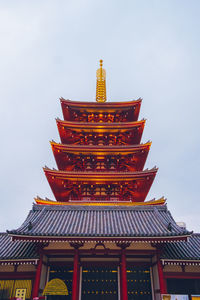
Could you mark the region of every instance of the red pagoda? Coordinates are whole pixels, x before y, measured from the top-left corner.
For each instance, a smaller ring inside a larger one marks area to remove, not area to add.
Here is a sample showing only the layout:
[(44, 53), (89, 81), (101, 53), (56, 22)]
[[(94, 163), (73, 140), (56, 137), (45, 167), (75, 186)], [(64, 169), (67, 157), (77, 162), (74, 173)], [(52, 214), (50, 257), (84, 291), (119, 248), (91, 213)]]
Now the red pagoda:
[(145, 201), (157, 172), (157, 168), (143, 169), (152, 143), (140, 143), (146, 120), (138, 120), (142, 99), (125, 102), (106, 102), (106, 73), (100, 60), (100, 67), (97, 72), (96, 102), (82, 102), (60, 99), (64, 120), (56, 119), (61, 144), (51, 140), (51, 145), (58, 169), (44, 168), (44, 172), (54, 195), (56, 200), (36, 198), (32, 208), (23, 224), (19, 228), (0, 235), (0, 299), (9, 299), (13, 298), (32, 299), (38, 297), (45, 299), (63, 299), (84, 300), (97, 299), (122, 300), (159, 299), (167, 294), (200, 294), (200, 236), (190, 232), (182, 225), (176, 223), (167, 208), (164, 198)]

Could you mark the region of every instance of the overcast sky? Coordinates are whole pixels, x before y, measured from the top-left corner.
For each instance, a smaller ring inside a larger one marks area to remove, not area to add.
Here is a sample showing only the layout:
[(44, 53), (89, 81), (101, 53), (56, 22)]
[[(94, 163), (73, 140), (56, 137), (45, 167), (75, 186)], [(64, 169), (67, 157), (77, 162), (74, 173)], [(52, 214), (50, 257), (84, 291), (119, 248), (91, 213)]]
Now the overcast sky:
[(95, 74), (100, 57), (104, 60), (104, 67), (107, 72), (107, 91), (108, 101), (125, 101), (143, 97), (140, 119), (147, 118), (142, 143), (149, 140), (153, 142), (146, 165), (149, 169), (157, 165), (159, 171), (147, 199), (166, 197), (168, 206), (175, 220), (186, 222), (188, 229), (200, 233), (200, 198), (199, 194), (200, 150), (199, 128), (200, 124), (200, 0), (195, 0), (129, 0), (120, 1), (114, 0), (80, 0), (6, 1), (0, 0), (0, 123), (1, 137), (0, 226), (0, 232), (9, 229), (17, 228), (24, 220), (32, 206), (35, 196), (54, 198), (43, 172), (42, 167), (46, 165), (51, 168), (56, 166), (49, 144), (50, 139), (60, 142), (56, 126), (55, 117), (62, 118), (59, 97), (83, 101), (95, 101)]

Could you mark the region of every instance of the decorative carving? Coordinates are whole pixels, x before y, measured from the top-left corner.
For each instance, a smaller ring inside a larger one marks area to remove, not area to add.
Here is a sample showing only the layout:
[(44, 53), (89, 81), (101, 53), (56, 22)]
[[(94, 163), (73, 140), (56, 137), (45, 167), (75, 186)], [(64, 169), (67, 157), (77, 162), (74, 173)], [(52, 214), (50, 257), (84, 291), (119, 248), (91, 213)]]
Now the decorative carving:
[(104, 251), (104, 255), (107, 255), (108, 254), (110, 249), (105, 246), (104, 243), (100, 242), (98, 243), (94, 246), (95, 247), (90, 249), (90, 250), (93, 256), (94, 255), (96, 254), (96, 250), (103, 250)]
[(71, 244), (70, 242), (70, 246), (74, 248), (75, 249), (80, 249), (78, 248), (83, 247), (84, 243), (80, 242), (74, 243), (76, 242), (72, 242)]
[(134, 183), (128, 183), (120, 182), (122, 183), (102, 184), (86, 184), (81, 182), (80, 184), (76, 183), (73, 184), (67, 181), (63, 181), (64, 189), (63, 195), (65, 195), (66, 199), (66, 200), (91, 201), (125, 201), (123, 200), (129, 201), (133, 201), (134, 199), (134, 194), (137, 189), (137, 185)]
[(147, 156), (147, 152), (138, 152), (137, 154), (115, 155), (104, 154), (100, 155), (96, 154), (91, 154), (83, 153), (77, 154), (61, 152), (55, 152), (58, 165), (61, 170), (70, 171), (100, 171), (98, 172), (107, 171), (115, 171), (113, 172), (119, 171), (126, 172), (130, 171), (133, 172), (142, 170)]
[(98, 122), (105, 123), (111, 123), (115, 122), (119, 123), (123, 122), (127, 122), (132, 119), (130, 117), (130, 112), (125, 111), (113, 112), (112, 113), (108, 112), (101, 113), (97, 112), (94, 113), (88, 112), (73, 111), (71, 114), (71, 119), (74, 121), (78, 122), (82, 122), (87, 123), (85, 122), (94, 123), (100, 123)]
[(113, 134), (113, 133), (108, 132), (103, 134), (101, 133), (94, 133), (84, 132), (82, 133), (73, 131), (69, 134), (64, 134), (63, 139), (64, 137), (65, 143), (71, 144), (82, 145), (130, 145), (135, 143), (135, 141), (134, 140), (138, 138), (138, 132), (134, 130), (132, 130), (129, 134), (118, 132)]
[(117, 241), (116, 246), (122, 248), (120, 249), (125, 249), (129, 247), (131, 243), (126, 242), (128, 243), (121, 242), (118, 242)]

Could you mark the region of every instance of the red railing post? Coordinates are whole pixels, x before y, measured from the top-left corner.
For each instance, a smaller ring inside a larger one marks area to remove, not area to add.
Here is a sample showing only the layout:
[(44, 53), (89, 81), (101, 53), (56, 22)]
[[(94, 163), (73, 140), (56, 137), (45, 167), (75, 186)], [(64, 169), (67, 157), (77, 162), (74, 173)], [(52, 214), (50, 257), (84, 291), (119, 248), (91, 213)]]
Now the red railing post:
[(120, 287), (121, 285), (121, 299), (124, 300), (128, 300), (128, 291), (127, 282), (126, 261), (126, 256), (125, 249), (122, 249), (121, 254), (121, 282)]
[(39, 292), (40, 280), (42, 267), (43, 259), (43, 255), (44, 254), (40, 253), (40, 257), (37, 267), (35, 278), (33, 290), (32, 295), (33, 299), (35, 297), (38, 297)]
[(79, 289), (78, 291), (79, 285), (79, 281), (78, 277), (79, 273), (79, 256), (78, 249), (75, 249), (74, 260), (73, 276), (72, 287), (72, 300), (78, 300), (78, 295)]
[(162, 264), (160, 260), (160, 255), (158, 255), (157, 267), (158, 269), (158, 274), (160, 286), (160, 293), (163, 294), (167, 294), (167, 291), (166, 282), (163, 275), (163, 269)]

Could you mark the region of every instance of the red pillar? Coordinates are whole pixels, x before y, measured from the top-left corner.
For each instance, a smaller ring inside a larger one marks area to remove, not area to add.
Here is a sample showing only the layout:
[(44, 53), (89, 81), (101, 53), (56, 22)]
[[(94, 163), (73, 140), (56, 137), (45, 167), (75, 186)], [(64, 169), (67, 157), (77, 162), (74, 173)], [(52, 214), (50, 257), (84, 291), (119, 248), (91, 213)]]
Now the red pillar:
[(160, 293), (163, 294), (167, 294), (166, 282), (163, 275), (163, 270), (161, 262), (159, 256), (158, 257), (158, 263), (157, 261), (158, 272), (160, 287)]
[(40, 257), (37, 267), (35, 278), (33, 290), (32, 295), (33, 299), (35, 297), (38, 297), (39, 291), (40, 279), (42, 267), (43, 255), (41, 252)]
[(75, 249), (74, 260), (73, 276), (72, 287), (72, 300), (78, 300), (79, 288), (79, 277), (78, 279), (79, 273), (79, 256), (78, 249)]
[(126, 265), (126, 258), (125, 249), (122, 249), (121, 256), (121, 285), (120, 283), (121, 291), (121, 300), (128, 300), (128, 293), (127, 282)]

